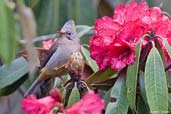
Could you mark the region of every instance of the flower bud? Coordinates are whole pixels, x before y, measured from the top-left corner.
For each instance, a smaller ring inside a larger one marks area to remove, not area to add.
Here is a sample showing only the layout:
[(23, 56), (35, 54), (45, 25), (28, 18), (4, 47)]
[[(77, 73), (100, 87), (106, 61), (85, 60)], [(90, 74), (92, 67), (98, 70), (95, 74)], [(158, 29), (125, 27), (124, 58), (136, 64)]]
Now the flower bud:
[(57, 88), (52, 88), (54, 89), (50, 90), (49, 95), (58, 102), (62, 103), (60, 102), (62, 102), (62, 98), (60, 90)]

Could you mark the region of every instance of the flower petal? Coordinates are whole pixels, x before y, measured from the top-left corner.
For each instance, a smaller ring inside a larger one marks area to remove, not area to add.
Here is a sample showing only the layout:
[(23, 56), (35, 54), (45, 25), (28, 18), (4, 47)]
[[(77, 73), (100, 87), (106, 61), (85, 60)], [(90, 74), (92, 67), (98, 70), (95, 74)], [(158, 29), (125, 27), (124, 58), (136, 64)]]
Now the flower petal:
[(134, 51), (134, 47), (133, 47), (128, 43), (122, 40), (118, 40), (120, 41), (117, 41), (113, 44), (111, 45), (110, 50), (111, 66), (114, 70), (120, 70), (127, 66), (128, 65), (133, 64), (135, 60), (136, 56)]
[(102, 110), (104, 107), (104, 101), (100, 99), (100, 97), (92, 91), (89, 91), (80, 101), (74, 104), (66, 110), (66, 114), (102, 114)]
[(36, 99), (36, 97), (32, 95), (31, 95), (26, 98), (22, 99), (21, 103), (22, 105), (22, 109), (28, 114), (50, 114), (50, 111), (55, 104), (57, 102), (50, 96), (48, 96), (40, 99)]

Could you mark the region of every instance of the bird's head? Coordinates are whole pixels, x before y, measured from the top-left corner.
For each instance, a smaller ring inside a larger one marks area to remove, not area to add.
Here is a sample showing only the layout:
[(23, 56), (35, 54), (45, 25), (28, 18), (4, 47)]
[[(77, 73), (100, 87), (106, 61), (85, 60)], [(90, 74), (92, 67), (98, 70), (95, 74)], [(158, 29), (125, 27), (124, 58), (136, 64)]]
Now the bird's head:
[(76, 31), (76, 27), (74, 21), (72, 20), (70, 20), (66, 22), (58, 33), (61, 35), (65, 36), (66, 38), (70, 40), (74, 40), (74, 39), (78, 38)]

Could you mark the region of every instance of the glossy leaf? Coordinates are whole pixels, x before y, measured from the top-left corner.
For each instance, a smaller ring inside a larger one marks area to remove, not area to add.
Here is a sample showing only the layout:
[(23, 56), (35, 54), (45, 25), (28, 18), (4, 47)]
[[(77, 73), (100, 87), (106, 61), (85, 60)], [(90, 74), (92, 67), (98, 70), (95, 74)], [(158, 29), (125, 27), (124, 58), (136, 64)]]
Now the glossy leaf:
[(127, 114), (128, 108), (128, 104), (129, 106), (128, 101), (126, 95), (126, 87), (125, 80), (125, 76), (120, 75), (114, 86), (112, 87), (111, 94), (111, 99), (115, 99), (117, 100), (112, 102), (112, 100), (107, 106), (105, 114)]
[(6, 4), (9, 3), (5, 0), (0, 0), (0, 18), (1, 16), (0, 21), (0, 58), (4, 61), (9, 63), (15, 56), (17, 40), (16, 28), (16, 24), (14, 16), (13, 9), (10, 8), (9, 5)]
[(167, 114), (168, 112), (168, 96), (167, 89), (166, 76), (163, 63), (162, 64), (162, 60), (159, 54), (159, 53), (155, 47), (153, 47), (148, 56), (145, 68), (145, 87), (147, 98), (148, 103), (150, 108), (151, 113), (154, 114)]
[(138, 71), (139, 65), (139, 61), (141, 49), (141, 43), (140, 41), (136, 48), (136, 60), (133, 65), (128, 66), (127, 71), (126, 81), (127, 93), (128, 102), (129, 102), (131, 108), (135, 110), (136, 108), (135, 104), (136, 98), (136, 93), (137, 81)]
[(0, 67), (0, 96), (9, 94), (16, 90), (28, 77), (24, 74), (28, 73), (29, 66), (28, 65), (27, 61), (22, 57), (20, 58), (19, 58), (15, 60), (9, 65), (4, 65)]
[(71, 94), (70, 94), (68, 102), (67, 107), (69, 107), (76, 102), (80, 100), (80, 94), (78, 89), (76, 85), (75, 85), (71, 92)]
[(103, 97), (103, 98), (105, 102), (105, 110), (107, 106), (107, 105), (110, 101), (111, 89), (107, 91), (106, 91), (104, 96)]
[(90, 84), (91, 83), (99, 82), (104, 81), (113, 76), (117, 74), (117, 72), (110, 68), (105, 69), (107, 70), (98, 71), (94, 73), (90, 76), (88, 78), (86, 81), (86, 83)]
[(90, 53), (88, 50), (89, 49), (86, 49), (83, 45), (81, 48), (81, 52), (82, 52), (84, 57), (86, 61), (90, 66), (94, 72), (98, 71), (98, 67), (96, 63), (92, 58), (91, 60)]
[(92, 27), (85, 25), (77, 25), (76, 28), (78, 35), (80, 38), (85, 34), (90, 31), (93, 27)]

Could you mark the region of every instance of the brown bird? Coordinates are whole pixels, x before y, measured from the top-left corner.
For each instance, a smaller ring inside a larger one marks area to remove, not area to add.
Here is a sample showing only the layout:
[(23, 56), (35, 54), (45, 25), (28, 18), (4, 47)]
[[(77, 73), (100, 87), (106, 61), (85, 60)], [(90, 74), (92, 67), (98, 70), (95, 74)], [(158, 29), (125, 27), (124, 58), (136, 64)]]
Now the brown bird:
[[(46, 90), (46, 86), (48, 86), (55, 77), (58, 77), (69, 72), (67, 67), (69, 62), (70, 57), (73, 52), (80, 51), (81, 47), (80, 40), (78, 36), (77, 37), (76, 28), (74, 22), (75, 21), (69, 20), (70, 21), (66, 22), (60, 31), (61, 36), (57, 42), (49, 49), (47, 58), (45, 60), (41, 67), (40, 73), (38, 77), (33, 83), (24, 96), (26, 97), (30, 94), (34, 94), (37, 92), (38, 88), (42, 89), (42, 91), (48, 91)], [(42, 98), (45, 95), (41, 95)], [(43, 93), (45, 92), (40, 92)]]

